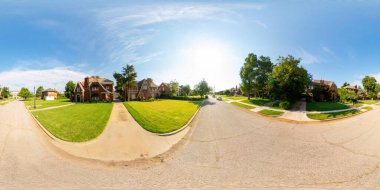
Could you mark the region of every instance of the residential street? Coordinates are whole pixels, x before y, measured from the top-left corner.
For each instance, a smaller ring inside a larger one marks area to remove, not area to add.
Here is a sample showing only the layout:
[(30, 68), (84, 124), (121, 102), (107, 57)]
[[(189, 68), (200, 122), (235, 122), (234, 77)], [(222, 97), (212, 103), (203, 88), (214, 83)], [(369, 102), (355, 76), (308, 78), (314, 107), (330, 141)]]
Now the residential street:
[(76, 188), (97, 189), (102, 188), (125, 189), (228, 189), (262, 187), (283, 187), (287, 188), (298, 187), (336, 187), (347, 188), (380, 187), (380, 130), (379, 109), (368, 112), (349, 119), (319, 124), (299, 124), (279, 121), (266, 117), (261, 116), (228, 103), (210, 100), (200, 111), (194, 121), (188, 135), (174, 150), (158, 159), (141, 162), (134, 162), (113, 166), (106, 166), (73, 160), (63, 155), (49, 144), (48, 137), (35, 124), (22, 103), (17, 101), (0, 107), (0, 189), (37, 189), (41, 188), (58, 189)]

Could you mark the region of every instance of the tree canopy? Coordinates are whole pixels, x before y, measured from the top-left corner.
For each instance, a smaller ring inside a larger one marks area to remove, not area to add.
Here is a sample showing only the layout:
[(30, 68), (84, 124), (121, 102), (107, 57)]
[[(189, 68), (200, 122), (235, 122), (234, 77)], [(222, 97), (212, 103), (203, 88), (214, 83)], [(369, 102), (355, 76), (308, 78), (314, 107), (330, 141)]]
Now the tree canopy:
[(375, 78), (376, 77), (366, 76), (362, 79), (362, 82), (363, 86), (366, 91), (369, 98), (375, 98), (377, 94), (376, 90), (377, 84), (377, 82)]
[(179, 83), (175, 80), (171, 80), (169, 85), (170, 87), (170, 92), (172, 96), (174, 96), (178, 95)]
[(182, 95), (187, 96), (191, 93), (191, 89), (190, 85), (181, 85), (181, 89)]
[(42, 92), (44, 89), (42, 86), (39, 86), (36, 91), (36, 96), (41, 96)]
[(21, 88), (20, 92), (18, 94), (19, 97), (21, 97), (26, 100), (28, 98), (32, 96), (31, 91), (30, 93), (29, 89), (25, 88)]
[(301, 59), (296, 59), (290, 55), (287, 57), (279, 57), (278, 64), (274, 66), (272, 74), (270, 76), (270, 81), (269, 83), (271, 91), (276, 98), (278, 98), (289, 101), (295, 101), (300, 98), (310, 84), (311, 80), (311, 75), (301, 66), (299, 66)]
[(70, 81), (66, 84), (65, 89), (65, 97), (71, 99), (74, 93), (75, 87), (76, 89), (76, 84), (72, 81)]
[(121, 73), (119, 73), (115, 72), (113, 75), (116, 81), (116, 85), (115, 87), (116, 91), (123, 94), (123, 98), (125, 98), (128, 100), (130, 100), (130, 96), (129, 95), (125, 93), (125, 88), (131, 89), (130, 88), (136, 87), (137, 83), (136, 80), (137, 76), (137, 72), (135, 70), (134, 66), (132, 65), (127, 64), (126, 67), (123, 67)]
[(211, 89), (208, 85), (208, 84), (205, 80), (204, 78), (203, 80), (199, 82), (199, 83), (195, 85), (194, 90), (195, 94), (200, 95), (202, 99), (205, 95), (207, 95), (211, 90)]
[(5, 87), (1, 88), (1, 93), (4, 98), (8, 98), (10, 96), (10, 92), (8, 87)]

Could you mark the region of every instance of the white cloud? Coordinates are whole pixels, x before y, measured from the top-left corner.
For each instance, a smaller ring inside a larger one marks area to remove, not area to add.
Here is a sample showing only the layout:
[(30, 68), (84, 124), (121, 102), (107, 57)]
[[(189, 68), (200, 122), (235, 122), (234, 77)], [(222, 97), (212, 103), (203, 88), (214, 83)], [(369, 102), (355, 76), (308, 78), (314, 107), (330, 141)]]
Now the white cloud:
[(0, 73), (0, 79), (1, 83), (0, 85), (4, 86), (8, 86), (12, 90), (18, 90), (23, 87), (27, 87), (32, 91), (34, 86), (39, 87), (37, 86), (42, 86), (45, 88), (54, 88), (60, 91), (64, 91), (65, 84), (70, 80), (76, 82), (83, 79), (87, 75), (81, 72), (75, 71), (67, 67), (57, 67), (53, 68), (40, 70), (32, 70), (14, 69), (9, 71), (5, 71)]
[[(104, 45), (112, 63), (121, 64), (130, 63), (135, 64), (137, 60), (144, 60), (147, 62), (154, 58), (152, 55), (157, 55), (161, 52), (150, 52), (146, 55), (139, 53), (138, 49), (147, 44), (154, 36), (156, 31), (150, 28), (152, 25), (162, 23), (187, 20), (212, 20), (224, 22), (234, 22), (234, 19), (239, 18), (239, 11), (245, 9), (250, 9), (259, 10), (263, 9), (265, 5), (256, 3), (232, 4), (204, 4), (200, 3), (192, 4), (181, 4), (168, 4), (143, 6), (108, 8), (95, 10), (97, 13), (97, 21), (105, 32), (106, 39)], [(264, 28), (268, 28), (266, 24), (258, 20), (252, 21), (259, 26)]]
[(302, 59), (301, 63), (310, 64), (314, 64), (320, 62), (318, 58), (305, 50), (301, 48), (298, 52), (298, 54)]

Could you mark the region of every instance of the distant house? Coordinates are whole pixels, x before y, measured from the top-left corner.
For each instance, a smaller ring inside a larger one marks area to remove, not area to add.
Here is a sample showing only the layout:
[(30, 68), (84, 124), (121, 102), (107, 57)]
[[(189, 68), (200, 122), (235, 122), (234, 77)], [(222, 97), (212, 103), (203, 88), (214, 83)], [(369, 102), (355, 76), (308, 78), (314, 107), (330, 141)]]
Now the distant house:
[(349, 85), (342, 88), (344, 88), (344, 89), (355, 92), (357, 94), (359, 90), (356, 84), (354, 87), (353, 85)]
[(99, 101), (106, 102), (112, 102), (114, 97), (114, 82), (108, 79), (94, 76), (90, 76), (92, 77), (86, 77), (83, 82), (78, 82), (74, 91), (74, 96), (72, 100), (72, 101), (77, 102)]
[(241, 95), (241, 93), (240, 89), (236, 84), (235, 88), (231, 88), (230, 91), (231, 91), (231, 95), (236, 96)]
[(313, 98), (316, 100), (324, 101), (329, 100), (334, 100), (332, 101), (338, 100), (338, 89), (335, 83), (331, 81), (319, 80), (313, 80), (310, 87), (309, 88), (313, 94), (313, 96), (318, 96)]
[(19, 92), (20, 91), (11, 91), (10, 94), (13, 99), (18, 99), (21, 97), (18, 96)]
[(41, 92), (41, 99), (46, 100), (56, 100), (58, 97), (58, 91), (57, 91), (54, 89), (48, 88), (50, 89), (47, 89)]
[(136, 87), (129, 89), (126, 86), (126, 94), (127, 98), (126, 98), (128, 101), (128, 97), (129, 95), (129, 100), (145, 100), (153, 98), (153, 99), (158, 97), (160, 96), (160, 92), (157, 85), (151, 80), (144, 79), (138, 82)]
[(170, 90), (170, 84), (168, 83), (164, 83), (164, 82), (160, 84), (158, 88), (160, 94), (164, 94), (169, 95), (171, 91)]

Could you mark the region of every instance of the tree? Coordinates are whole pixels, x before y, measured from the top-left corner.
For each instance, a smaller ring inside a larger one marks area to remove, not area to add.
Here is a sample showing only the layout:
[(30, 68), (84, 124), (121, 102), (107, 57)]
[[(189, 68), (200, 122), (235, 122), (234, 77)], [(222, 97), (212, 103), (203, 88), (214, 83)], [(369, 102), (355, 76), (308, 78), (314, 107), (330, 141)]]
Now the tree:
[(42, 86), (39, 86), (36, 91), (36, 96), (41, 96), (42, 92), (44, 89)]
[(269, 57), (260, 56), (258, 59), (255, 54), (251, 53), (250, 53), (246, 59), (244, 64), (242, 68), (241, 67), (240, 76), (242, 81), (241, 86), (242, 90), (248, 93), (248, 98), (249, 100), (251, 94), (253, 93), (257, 96), (261, 97), (266, 96), (269, 94), (267, 88), (269, 77), (273, 69), (273, 64), (270, 59)]
[(10, 96), (10, 92), (8, 87), (3, 87), (1, 90), (2, 93), (1, 93), (4, 98), (8, 98)]
[(368, 97), (373, 99), (377, 95), (376, 92), (377, 81), (376, 81), (375, 77), (367, 76), (365, 76), (362, 81), (363, 86), (367, 93)]
[(169, 85), (170, 87), (170, 92), (172, 96), (176, 96), (178, 95), (179, 83), (175, 80), (171, 80)]
[(65, 89), (65, 97), (71, 99), (72, 99), (73, 95), (74, 95), (74, 91), (76, 87), (75, 83), (72, 81), (70, 81), (66, 84)]
[[(113, 75), (116, 81), (116, 85), (115, 87), (116, 91), (122, 94), (124, 99), (129, 101), (130, 99), (130, 94), (129, 94), (131, 89), (137, 86), (136, 77), (137, 79), (137, 73), (135, 70), (134, 66), (132, 65), (127, 64), (126, 67), (123, 67), (121, 73), (119, 73), (115, 72)], [(126, 91), (126, 89), (128, 91), (128, 95)]]
[(202, 81), (201, 81), (197, 84), (196, 85), (194, 88), (194, 91), (196, 94), (201, 96), (202, 99), (204, 95), (208, 94), (211, 90), (211, 89), (208, 85), (208, 84), (205, 80), (204, 78)]
[(343, 88), (350, 85), (349, 83), (345, 82), (344, 83), (341, 88)]
[(33, 95), (31, 93), (27, 88), (22, 88), (18, 94), (19, 97), (21, 97), (25, 100)]
[(359, 97), (358, 96), (354, 91), (348, 90), (344, 88), (340, 88), (339, 90), (338, 88), (338, 92), (340, 99), (340, 101), (343, 103), (352, 102), (354, 104), (356, 103)]
[(186, 96), (190, 95), (191, 89), (190, 85), (181, 85), (181, 90), (183, 95)]
[(274, 67), (271, 75), (269, 84), (272, 92), (276, 94), (274, 95), (281, 99), (293, 102), (300, 98), (303, 93), (304, 93), (306, 88), (310, 85), (311, 79), (311, 75), (301, 66), (299, 66), (301, 59), (296, 59), (290, 55), (287, 57), (279, 57), (278, 64)]
[(224, 94), (228, 96), (232, 95), (231, 94), (231, 90), (229, 89), (228, 89), (224, 91)]

